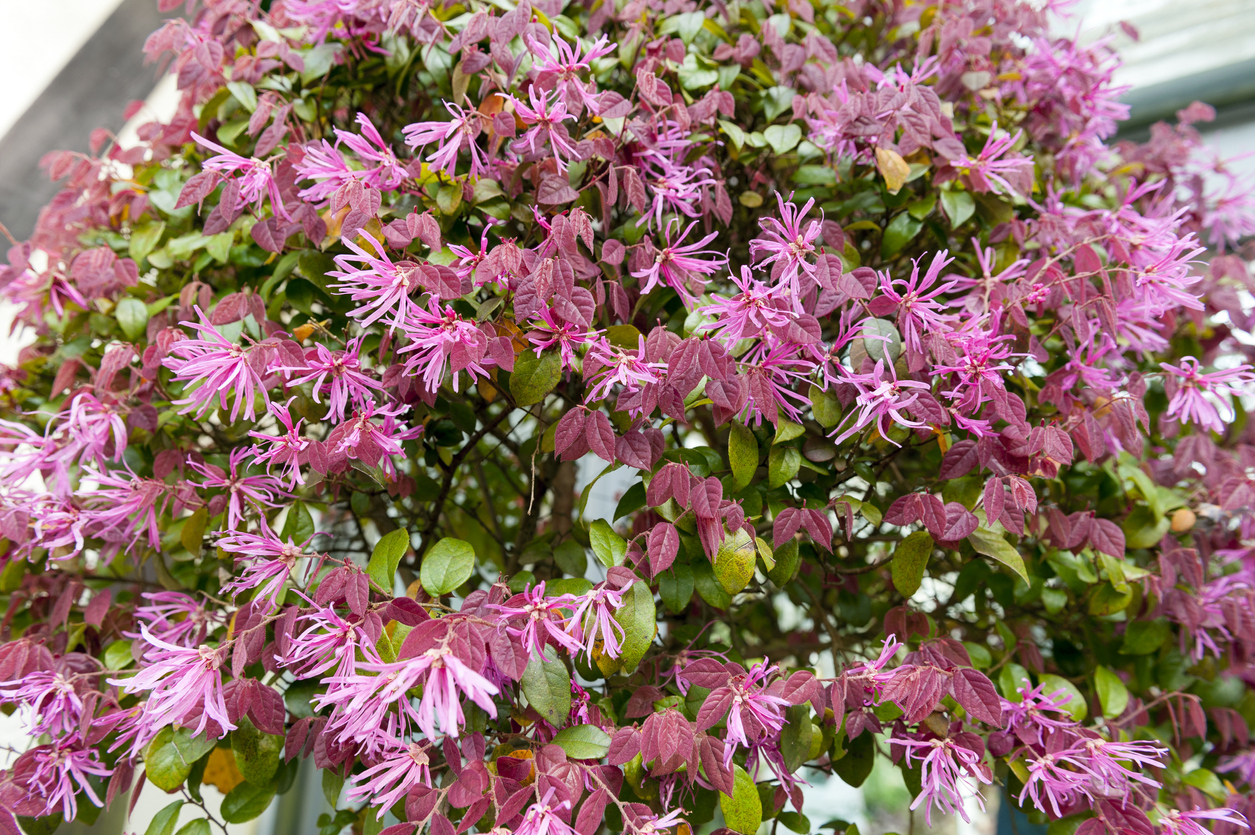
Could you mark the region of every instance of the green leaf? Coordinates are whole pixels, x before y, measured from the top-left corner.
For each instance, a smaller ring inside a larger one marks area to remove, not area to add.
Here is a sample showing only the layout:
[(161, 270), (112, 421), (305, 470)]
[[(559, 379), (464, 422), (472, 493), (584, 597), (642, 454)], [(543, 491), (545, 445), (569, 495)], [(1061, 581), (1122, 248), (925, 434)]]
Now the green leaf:
[(1012, 221), (1015, 217), (1014, 207), (1007, 201), (992, 194), (977, 194), (972, 197), (976, 203), (976, 208), (982, 219), (992, 226)]
[(312, 517), (303, 501), (296, 500), (289, 507), (285, 521), (280, 536), (285, 541), (289, 539), (300, 545), (314, 535), (315, 529)]
[(115, 316), (124, 334), (133, 341), (145, 334), (149, 317), (148, 308), (141, 300), (131, 297), (123, 297), (117, 304)]
[(552, 648), (547, 648), (544, 661), (535, 657), (530, 660), (522, 676), (521, 683), (522, 690), (530, 705), (544, 718), (552, 724), (560, 726), (566, 722), (571, 706), (570, 674), (564, 664), (556, 658), (556, 654)]
[(229, 259), (230, 249), (234, 241), (235, 236), (233, 230), (205, 237), (205, 249), (219, 264), (226, 264)]
[(790, 773), (796, 772), (809, 758), (814, 728), (810, 720), (811, 709), (807, 704), (787, 707), (786, 712), (786, 721), (780, 735), (780, 749), (786, 767)]
[(20, 560), (10, 560), (0, 573), (0, 592), (11, 593), (19, 588), (29, 566), (28, 562)]
[(1200, 790), (1218, 802), (1224, 802), (1228, 795), (1228, 790), (1216, 774), (1206, 768), (1199, 768), (1183, 776), (1183, 782)]
[(782, 444), (799, 437), (805, 434), (805, 428), (801, 425), (793, 422), (781, 416), (778, 423), (776, 432), (772, 442), (774, 444)]
[(146, 830), (144, 835), (170, 835), (174, 832), (178, 817), (185, 801), (179, 799), (163, 808), (154, 816)]
[[(811, 823), (808, 817), (796, 811), (788, 810), (777, 814), (776, 819), (784, 826), (791, 831), (802, 835), (806, 835), (813, 831)], [(848, 835), (857, 835), (857, 833), (852, 833), (847, 829)]]
[(838, 425), (842, 416), (842, 410), (834, 392), (822, 390), (812, 384), (809, 390), (809, 398), (812, 404), (812, 411), (815, 419), (823, 428), (830, 429)]
[(1055, 674), (1040, 674), (1038, 683), (1043, 686), (1043, 695), (1052, 695), (1060, 691), (1065, 691), (1068, 700), (1064, 707), (1071, 715), (1075, 721), (1079, 722), (1085, 719), (1088, 714), (1088, 708), (1085, 698), (1077, 687), (1069, 680)]
[(215, 748), (215, 741), (202, 736), (193, 737), (191, 731), (185, 728), (174, 729), (168, 726), (160, 731), (145, 749), (144, 758), (147, 780), (165, 792), (172, 792), (185, 781), (195, 762)]
[(129, 256), (138, 263), (148, 256), (156, 246), (164, 232), (166, 227), (164, 222), (145, 224), (132, 232), (129, 243)]
[(640, 509), (645, 506), (647, 499), (646, 489), (643, 481), (637, 481), (622, 496), (615, 508), (613, 522)]
[(1126, 538), (1126, 549), (1144, 549), (1154, 547), (1167, 532), (1171, 524), (1170, 520), (1161, 516), (1157, 518), (1151, 508), (1139, 502), (1130, 514), (1126, 517), (1121, 526)]
[(1117, 589), (1110, 583), (1103, 583), (1090, 599), (1088, 607), (1089, 615), (1108, 616), (1124, 611), (1132, 601), (1133, 595), (1131, 588), (1126, 583), (1124, 590)]
[(738, 491), (748, 486), (752, 481), (759, 462), (759, 453), (757, 439), (749, 428), (738, 422), (733, 422), (730, 426), (728, 453), (734, 480), (734, 489)]
[(729, 796), (720, 792), (719, 804), (724, 816), (727, 828), (744, 835), (755, 835), (762, 822), (763, 809), (756, 785), (751, 776), (739, 765), (733, 763), (734, 779), (733, 795)]
[(801, 452), (795, 447), (773, 446), (768, 455), (768, 482), (771, 489), (780, 487), (792, 480), (800, 470), (802, 459)]
[(891, 564), (891, 573), (894, 586), (903, 596), (909, 598), (919, 589), (934, 543), (932, 537), (925, 531), (916, 531), (907, 536), (896, 546)]
[(778, 155), (783, 155), (798, 145), (802, 137), (802, 129), (797, 125), (791, 123), (787, 125), (770, 125), (763, 130), (764, 137), (774, 152)]
[(584, 724), (563, 729), (554, 737), (553, 743), (559, 745), (571, 759), (582, 760), (599, 760), (608, 753), (611, 740), (610, 735), (595, 725)]
[(606, 329), (606, 339), (614, 346), (626, 350), (636, 350), (639, 344), (641, 333), (636, 327), (630, 324), (620, 324), (611, 326)]
[(107, 670), (122, 670), (133, 662), (130, 640), (120, 640), (110, 643), (105, 649), (103, 660)]
[(738, 126), (730, 122), (723, 120), (719, 120), (719, 124), (725, 133), (733, 143), (735, 150), (739, 152), (745, 144), (746, 140), (746, 133)]
[(975, 210), (975, 203), (971, 195), (966, 192), (942, 190), (940, 195), (943, 208), (952, 228), (958, 227), (971, 217)]
[(653, 642), (657, 630), (656, 619), (656, 605), (649, 585), (638, 579), (622, 596), (622, 605), (615, 613), (614, 617), (624, 631), (624, 637), (621, 642), (619, 664), (624, 672), (629, 673), (635, 670)]
[(324, 797), (332, 808), (336, 807), (345, 782), (344, 776), (340, 774), (333, 769), (325, 769), (322, 773), (321, 785)]
[(782, 588), (794, 579), (800, 567), (800, 551), (798, 539), (792, 538), (773, 550), (775, 566), (769, 570), (768, 577), (776, 586)]
[(734, 532), (726, 535), (719, 547), (713, 567), (714, 575), (722, 587), (730, 596), (742, 591), (753, 577), (757, 552), (753, 538), (741, 527)]
[(999, 534), (984, 527), (979, 527), (967, 538), (978, 553), (996, 560), (1011, 569), (1023, 579), (1026, 583), (1030, 583), (1024, 561), (1018, 551)]
[(706, 18), (704, 13), (699, 11), (672, 15), (664, 20), (659, 28), (658, 34), (677, 34), (687, 46), (702, 28)]
[(437, 207), (442, 214), (447, 215), (454, 214), (462, 201), (463, 193), (463, 187), (459, 184), (448, 184), (440, 187), (437, 193), (436, 198)]
[(1019, 664), (1009, 663), (999, 672), (998, 685), (1004, 698), (1015, 703), (1021, 702), (1023, 698), (1019, 692), (1019, 687), (1032, 687), (1027, 670)]
[(226, 83), (226, 88), (230, 91), (232, 95), (250, 114), (256, 110), (258, 103), (258, 98), (255, 90), (251, 84), (243, 81), (231, 81)]
[(594, 553), (606, 567), (622, 566), (626, 563), (627, 542), (615, 532), (604, 519), (598, 519), (592, 523), (589, 529), (589, 540)]
[(732, 598), (724, 589), (715, 576), (709, 561), (705, 559), (698, 559), (689, 565), (693, 574), (694, 585), (701, 599), (713, 607), (720, 610), (726, 610), (731, 606)]
[(1104, 666), (1098, 666), (1095, 671), (1095, 685), (1104, 717), (1110, 720), (1121, 715), (1127, 707), (1130, 695), (1122, 680), (1113, 672)]
[(179, 829), (177, 835), (211, 835), (211, 831), (209, 821), (204, 818), (195, 818)]
[(885, 229), (881, 245), (881, 255), (885, 258), (889, 258), (897, 254), (912, 240), (919, 234), (923, 227), (923, 222), (914, 218), (908, 213), (902, 213), (893, 218)]
[(797, 96), (797, 92), (793, 87), (779, 85), (768, 88), (762, 92), (761, 97), (764, 110), (764, 115), (767, 121), (772, 121), (778, 116), (791, 108), (793, 101)]
[(447, 537), (442, 539), (424, 556), (420, 571), (421, 584), (428, 593), (437, 596), (450, 593), (469, 580), (474, 571), (476, 557), (474, 549), (469, 543), (459, 539)]
[(255, 819), (265, 812), (276, 793), (276, 785), (272, 782), (265, 785), (257, 785), (246, 781), (239, 784), (224, 797), (221, 806), (221, 815), (226, 822), (239, 824)]
[(516, 360), (509, 384), (511, 393), (518, 407), (527, 407), (540, 402), (557, 384), (561, 376), (562, 367), (560, 358), (557, 352), (547, 352), (538, 357), (530, 350), (525, 350)]
[(196, 511), (186, 520), (180, 533), (180, 542), (187, 551), (194, 556), (200, 556), (204, 535), (208, 520), (208, 509), (201, 508)]
[(582, 578), (587, 571), (587, 557), (584, 547), (574, 540), (567, 540), (553, 549), (555, 564), (565, 574), (574, 577)]
[(662, 573), (658, 578), (660, 596), (667, 609), (673, 613), (681, 613), (687, 609), (694, 590), (694, 575), (688, 563), (675, 563), (669, 570)]
[(232, 751), (238, 768), (245, 780), (259, 786), (268, 784), (273, 778), (278, 768), (285, 738), (264, 733), (257, 729), (247, 717), (242, 717), (236, 729), (230, 733)]
[(374, 548), (367, 567), (370, 578), (379, 588), (390, 594), (393, 592), (397, 568), (401, 559), (410, 547), (410, 535), (406, 528), (399, 528), (381, 537)]
[(1170, 626), (1166, 621), (1162, 620), (1154, 621), (1135, 621), (1128, 624), (1123, 639), (1120, 652), (1127, 655), (1147, 655), (1157, 651), (1168, 637), (1170, 633)]
[(866, 319), (860, 325), (861, 337), (854, 340), (851, 346), (851, 360), (861, 366), (863, 358), (869, 358), (874, 362), (883, 360), (887, 363), (894, 363), (901, 354), (902, 346), (901, 336), (893, 322), (883, 319)]
[(868, 732), (864, 732), (854, 739), (848, 741), (846, 753), (833, 763), (834, 770), (843, 781), (856, 789), (863, 784), (871, 773), (875, 764), (876, 751), (874, 741), (874, 735)]

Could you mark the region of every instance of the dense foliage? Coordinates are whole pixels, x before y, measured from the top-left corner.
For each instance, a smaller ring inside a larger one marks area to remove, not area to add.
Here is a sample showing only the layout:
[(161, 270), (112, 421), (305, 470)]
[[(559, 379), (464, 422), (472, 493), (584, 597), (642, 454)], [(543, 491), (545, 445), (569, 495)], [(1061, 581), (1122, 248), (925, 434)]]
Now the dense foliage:
[[(172, 121), (143, 125), (132, 148), (98, 132), (95, 155), (50, 154), (50, 174), (67, 182), (0, 276), (34, 342), (2, 377), (0, 699), (26, 721), (33, 740), (0, 781), (0, 831), (48, 832), (61, 818), (87, 821), (145, 781), (179, 795), (148, 831), (168, 835), (208, 782), (224, 790), (225, 823), (257, 817), (311, 759), (337, 809), (322, 832), (586, 834), (774, 828), (809, 832), (800, 784), (833, 773), (857, 787), (880, 757), (899, 767), (922, 815), (967, 812), (994, 788), (1060, 835), (1236, 833), (1253, 807), (1255, 698), (1255, 440), (1238, 395), (1251, 392), (1251, 274), (1234, 249), (1255, 227), (1251, 191), (1208, 154), (1194, 125), (1214, 115), (1196, 104), (1142, 143), (1109, 141), (1123, 116), (1110, 45), (1050, 37), (1052, 9), (1009, 1), (529, 0), (192, 0), (146, 46), (176, 74), (182, 100)], [(575, 462), (633, 475), (611, 518), (590, 518)]]

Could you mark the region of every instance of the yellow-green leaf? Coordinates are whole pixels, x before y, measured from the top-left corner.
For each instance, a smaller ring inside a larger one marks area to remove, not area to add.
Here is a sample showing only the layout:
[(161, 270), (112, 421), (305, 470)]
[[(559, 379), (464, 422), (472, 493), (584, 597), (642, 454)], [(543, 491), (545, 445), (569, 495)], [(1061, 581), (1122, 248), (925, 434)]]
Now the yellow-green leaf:
[(1026, 583), (1030, 582), (1024, 561), (1018, 551), (999, 534), (984, 527), (979, 527), (967, 538), (978, 553), (992, 558), (1016, 572)]
[(733, 533), (727, 535), (719, 547), (714, 565), (714, 573), (723, 589), (730, 594), (736, 594), (746, 587), (754, 573), (756, 549), (753, 539), (744, 529), (738, 529)]
[(729, 459), (734, 479), (735, 489), (739, 491), (750, 484), (758, 465), (759, 453), (757, 439), (749, 428), (738, 422), (733, 422), (730, 427), (729, 440)]
[(894, 586), (904, 597), (910, 597), (919, 589), (934, 543), (932, 537), (925, 531), (916, 531), (906, 537), (896, 546), (891, 564), (891, 573)]
[(719, 802), (728, 828), (743, 835), (754, 835), (762, 822), (763, 809), (755, 782), (740, 765), (733, 764), (734, 784), (732, 797), (720, 792)]
[(875, 153), (877, 167), (884, 179), (888, 190), (890, 194), (897, 194), (905, 184), (911, 172), (910, 166), (898, 152), (889, 148), (877, 147)]

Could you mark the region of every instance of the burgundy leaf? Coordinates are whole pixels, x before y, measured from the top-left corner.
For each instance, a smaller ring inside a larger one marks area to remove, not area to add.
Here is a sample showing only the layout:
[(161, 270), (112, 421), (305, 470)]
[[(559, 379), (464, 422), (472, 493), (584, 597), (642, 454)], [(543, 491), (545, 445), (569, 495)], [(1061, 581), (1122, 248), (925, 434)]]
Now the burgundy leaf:
[(991, 681), (982, 673), (973, 669), (960, 669), (955, 671), (952, 681), (952, 692), (956, 701), (965, 709), (970, 716), (995, 728), (1002, 728), (1002, 710), (1000, 697)]
[(559, 175), (552, 175), (545, 178), (541, 183), (537, 191), (537, 202), (542, 204), (553, 205), (567, 204), (579, 198), (579, 193), (571, 186), (567, 177)]
[(664, 521), (656, 524), (651, 530), (647, 539), (647, 550), (651, 579), (655, 579), (660, 574), (670, 568), (678, 554), (680, 544), (678, 532), (674, 525)]
[(951, 447), (943, 456), (938, 474), (939, 479), (946, 480), (959, 478), (971, 472), (979, 463), (976, 447), (976, 442), (971, 440), (961, 440), (954, 443)]
[[(564, 460), (574, 460), (590, 449), (586, 439), (586, 424), (588, 420), (588, 411), (582, 408), (577, 408), (569, 411), (560, 419), (555, 429), (555, 453)], [(571, 449), (572, 455), (563, 455)]]
[(802, 515), (796, 508), (785, 508), (777, 514), (773, 524), (773, 546), (778, 548), (784, 543), (793, 538), (802, 525)]
[(968, 511), (962, 504), (955, 502), (950, 502), (945, 505), (946, 517), (943, 535), (935, 538), (940, 542), (959, 542), (968, 537), (979, 525), (979, 521), (975, 514)]
[(612, 737), (607, 756), (607, 762), (611, 765), (622, 765), (632, 760), (640, 751), (640, 735), (638, 730), (634, 727), (619, 728)]
[(695, 723), (697, 731), (705, 731), (722, 721), (731, 706), (734, 695), (730, 687), (721, 687), (713, 692), (705, 699), (697, 713)]
[(1088, 540), (1096, 550), (1114, 557), (1123, 558), (1125, 554), (1125, 540), (1124, 533), (1118, 525), (1110, 520), (1094, 518), (1091, 523)]
[(589, 412), (586, 423), (585, 434), (590, 451), (607, 462), (613, 463), (615, 459), (615, 434), (609, 419), (602, 411)]

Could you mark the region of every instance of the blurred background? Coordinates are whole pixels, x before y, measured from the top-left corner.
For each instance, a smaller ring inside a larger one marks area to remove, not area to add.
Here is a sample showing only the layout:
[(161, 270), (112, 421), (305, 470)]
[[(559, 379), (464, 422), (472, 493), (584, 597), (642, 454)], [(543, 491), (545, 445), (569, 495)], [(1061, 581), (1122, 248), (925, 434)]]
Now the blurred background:
[[(0, 0), (0, 139), (0, 222), (17, 241), (29, 237), (42, 206), (57, 192), (38, 165), (41, 156), (54, 148), (87, 152), (92, 129), (105, 127), (126, 143), (136, 124), (173, 112), (174, 85), (160, 82), (158, 67), (144, 64), (143, 41), (163, 20), (154, 0)], [(1131, 106), (1131, 118), (1121, 128), (1121, 138), (1145, 140), (1154, 121), (1166, 120), (1196, 99), (1217, 107), (1215, 122), (1196, 125), (1222, 156), (1235, 157), (1233, 168), (1255, 174), (1255, 0), (1078, 0), (1074, 18), (1061, 26), (1060, 34), (1079, 34), (1084, 41), (1111, 36), (1125, 59), (1116, 81), (1131, 88), (1124, 98)], [(934, 819), (931, 826), (908, 810), (912, 798), (897, 771), (882, 760), (860, 789), (812, 772), (805, 807), (814, 831), (835, 818), (857, 825), (860, 835), (930, 831), (950, 835), (1045, 835), (1046, 828), (1011, 810), (993, 791), (982, 808), (967, 809), (969, 819)], [(298, 785), (255, 822), (230, 828), (232, 835), (317, 835), (320, 816), (331, 810), (313, 768), (303, 769)], [(175, 798), (149, 786), (135, 800), (129, 819), (121, 802), (91, 828), (64, 826), (59, 832), (144, 833), (154, 815)], [(10, 333), (11, 312), (0, 306), (0, 363), (14, 363), (23, 335)], [(26, 748), (15, 717), (0, 716), (0, 753)], [(627, 484), (618, 484), (599, 481), (590, 503), (605, 503), (605, 512), (589, 508), (594, 517), (608, 513)], [(211, 787), (204, 792), (208, 812), (215, 816), (222, 795)], [(128, 126), (121, 115), (134, 100), (146, 104)], [(580, 481), (586, 485), (595, 473), (582, 471)], [(217, 776), (228, 787), (231, 774)], [(185, 810), (180, 825), (191, 819)]]

